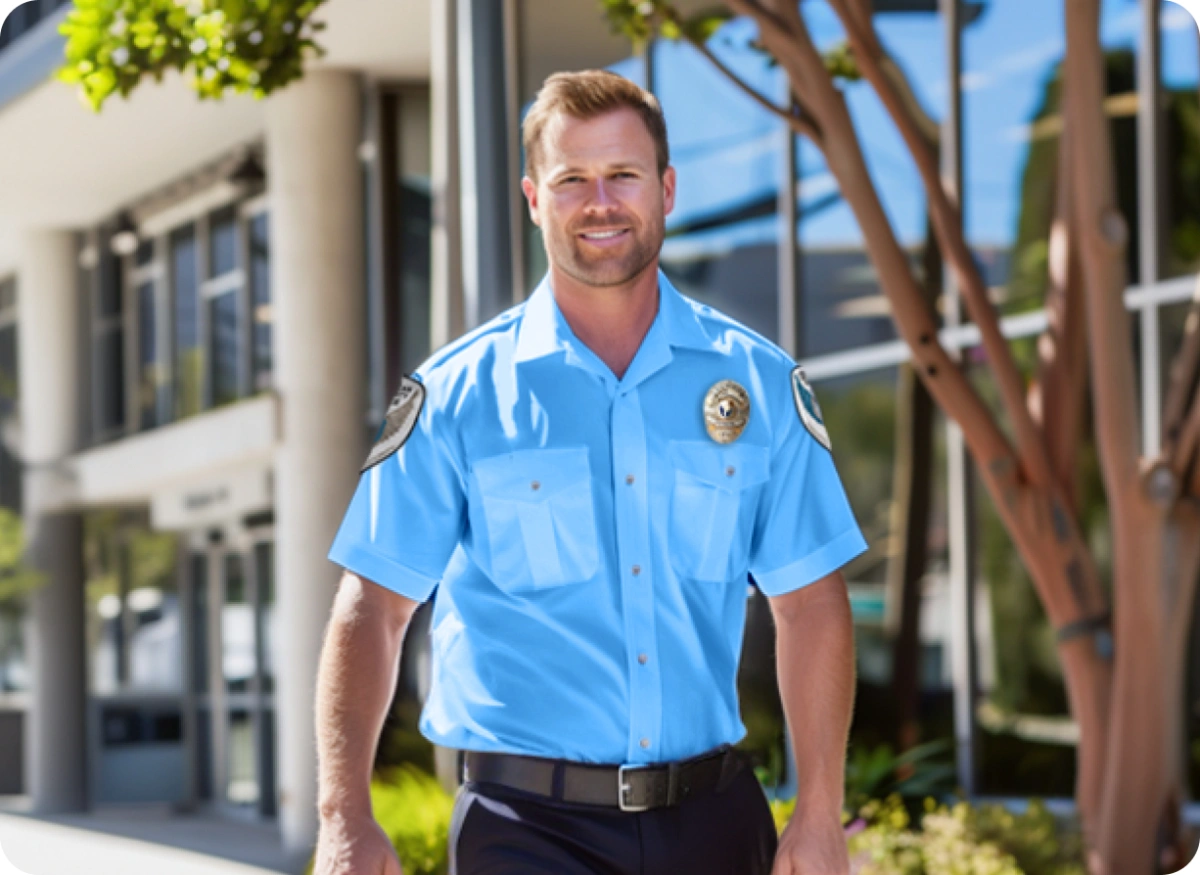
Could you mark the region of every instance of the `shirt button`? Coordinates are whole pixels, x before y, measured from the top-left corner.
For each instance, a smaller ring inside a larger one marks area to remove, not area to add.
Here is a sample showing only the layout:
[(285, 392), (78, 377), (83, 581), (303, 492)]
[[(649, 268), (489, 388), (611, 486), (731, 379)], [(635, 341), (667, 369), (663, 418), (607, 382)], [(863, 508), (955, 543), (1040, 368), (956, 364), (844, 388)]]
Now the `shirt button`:
[(540, 489), (540, 482), (535, 480), (531, 482), (531, 490), (536, 491)]
[(732, 477), (737, 472), (734, 466), (727, 467), (725, 472), (728, 477)]
[(627, 474), (625, 478), (626, 485), (633, 485), (635, 481), (635, 478), (633, 474)]
[(640, 565), (634, 565), (631, 570), (633, 575), (636, 576), (640, 575), (641, 571)]
[(650, 745), (650, 740), (647, 738), (642, 738), (640, 741), (640, 746), (644, 749), (648, 749)]
[(647, 654), (643, 653), (638, 655), (638, 662), (643, 665), (644, 665), (648, 662), (648, 658)]

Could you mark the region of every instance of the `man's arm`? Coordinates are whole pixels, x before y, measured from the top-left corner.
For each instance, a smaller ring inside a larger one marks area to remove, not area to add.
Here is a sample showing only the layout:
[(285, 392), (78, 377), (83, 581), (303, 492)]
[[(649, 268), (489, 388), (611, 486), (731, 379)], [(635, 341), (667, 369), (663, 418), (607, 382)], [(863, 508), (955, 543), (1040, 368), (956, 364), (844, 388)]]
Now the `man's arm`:
[(317, 680), (316, 708), (319, 802), (321, 829), (315, 874), (330, 875), (363, 871), (386, 872), (384, 858), (391, 855), (386, 865), (396, 867), (393, 852), (372, 818), (369, 786), (376, 747), (396, 686), (401, 647), (407, 626), (418, 603), (347, 571), (342, 577), (323, 644)]
[(855, 673), (852, 617), (845, 583), (840, 572), (835, 572), (805, 587), (770, 599), (777, 630), (777, 669), (780, 692), (796, 759), (799, 792), (792, 821), (782, 839), (776, 865), (776, 873), (835, 873), (848, 871), (845, 841), (841, 825), (846, 749), (854, 696)]

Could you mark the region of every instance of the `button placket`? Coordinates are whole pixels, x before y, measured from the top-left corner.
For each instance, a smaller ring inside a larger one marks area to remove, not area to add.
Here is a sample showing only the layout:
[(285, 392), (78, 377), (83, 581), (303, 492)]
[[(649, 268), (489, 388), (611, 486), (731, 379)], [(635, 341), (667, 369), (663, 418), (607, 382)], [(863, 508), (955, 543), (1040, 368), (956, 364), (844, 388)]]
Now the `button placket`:
[(623, 483), (614, 496), (619, 564), (625, 571), (620, 577), (630, 684), (629, 755), (631, 762), (652, 761), (660, 731), (662, 708), (661, 678), (656, 658), (655, 607), (649, 563), (649, 516), (646, 483), (647, 457), (645, 430), (638, 393), (634, 390), (616, 395), (611, 414), (612, 453), (611, 464)]

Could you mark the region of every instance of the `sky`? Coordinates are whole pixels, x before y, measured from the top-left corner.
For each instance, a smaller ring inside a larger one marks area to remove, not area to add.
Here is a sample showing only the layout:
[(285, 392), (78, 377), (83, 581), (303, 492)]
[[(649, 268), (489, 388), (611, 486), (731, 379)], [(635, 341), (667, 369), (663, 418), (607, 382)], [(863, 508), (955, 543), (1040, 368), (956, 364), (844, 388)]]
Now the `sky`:
[[(1015, 235), (1021, 175), (1029, 145), (1028, 128), (1047, 82), (1064, 50), (1062, 4), (1051, 0), (989, 0), (984, 13), (963, 32), (965, 220), (970, 241), (977, 246), (1005, 246)], [(774, 197), (783, 171), (784, 125), (741, 93), (690, 46), (667, 42), (656, 49), (656, 90), (663, 104), (672, 143), (672, 158), (680, 176), (678, 204), (668, 224), (672, 228), (741, 204)], [(919, 179), (895, 128), (867, 83), (853, 83), (844, 88), (876, 185), (902, 241), (915, 242), (924, 238), (924, 203)], [(948, 93), (941, 20), (933, 13), (876, 16), (877, 31), (908, 74), (926, 111), (936, 120), (942, 118)], [(816, 148), (804, 141), (799, 152), (801, 237), (805, 245), (820, 248), (856, 245), (860, 237), (848, 207), (829, 196), (837, 190)], [(785, 94), (782, 73), (746, 45), (756, 35), (752, 22), (737, 19), (714, 36), (711, 48), (762, 94), (779, 100)], [(1200, 76), (1196, 26), (1184, 10), (1163, 0), (1163, 75), (1169, 87), (1195, 87)], [(673, 247), (708, 250), (773, 240), (775, 219), (764, 217), (672, 241)], [(1136, 0), (1103, 0), (1102, 41), (1107, 48), (1136, 48), (1140, 18)], [(842, 39), (840, 24), (824, 0), (805, 0), (802, 8), (818, 46), (829, 47)]]

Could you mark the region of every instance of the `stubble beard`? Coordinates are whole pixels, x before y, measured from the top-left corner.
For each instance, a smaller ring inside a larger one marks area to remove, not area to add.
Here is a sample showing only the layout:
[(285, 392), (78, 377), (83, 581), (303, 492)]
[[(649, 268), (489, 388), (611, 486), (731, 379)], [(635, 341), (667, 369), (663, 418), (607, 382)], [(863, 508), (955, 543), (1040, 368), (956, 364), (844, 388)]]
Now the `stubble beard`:
[(665, 234), (664, 222), (660, 218), (653, 229), (630, 225), (631, 244), (627, 253), (621, 256), (601, 254), (590, 256), (583, 252), (584, 245), (576, 236), (582, 229), (547, 236), (549, 255), (553, 264), (577, 282), (592, 287), (613, 287), (625, 285), (638, 276), (655, 261), (661, 249)]

